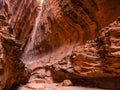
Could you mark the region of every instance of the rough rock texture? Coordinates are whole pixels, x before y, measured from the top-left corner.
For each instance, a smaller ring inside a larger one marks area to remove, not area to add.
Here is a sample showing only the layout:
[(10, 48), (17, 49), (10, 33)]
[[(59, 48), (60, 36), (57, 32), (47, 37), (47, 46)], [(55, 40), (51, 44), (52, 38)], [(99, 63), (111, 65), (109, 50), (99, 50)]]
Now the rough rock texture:
[[(58, 54), (63, 52), (65, 51), (65, 49), (70, 47), (70, 48), (76, 45), (76, 43), (84, 43), (89, 39), (94, 39), (101, 27), (103, 27), (107, 25), (113, 21), (120, 15), (119, 11), (120, 9), (119, 5), (120, 1), (118, 0), (115, 3), (113, 0), (109, 0), (109, 2), (104, 0), (96, 1), (98, 0), (75, 0), (77, 1), (71, 0), (41, 0), (40, 4), (38, 0), (11, 0), (9, 4), (11, 7), (12, 16), (10, 20), (11, 26), (14, 28), (14, 32), (16, 39), (22, 42), (22, 46), (25, 52), (24, 56), (24, 60), (34, 60), (38, 59), (44, 55), (49, 52), (52, 52), (60, 47), (60, 46), (64, 46), (61, 50), (61, 52), (58, 49), (58, 52), (56, 51)], [(49, 58), (54, 57), (56, 56), (54, 55), (49, 55)], [(47, 60), (41, 60), (44, 62), (50, 62)], [(67, 51), (66, 49), (66, 53), (67, 53), (72, 50), (70, 49)], [(52, 60), (55, 61), (55, 57), (54, 59), (50, 59)], [(67, 47), (65, 47), (65, 45), (69, 45)], [(35, 19), (36, 15), (38, 17)], [(64, 57), (64, 55), (62, 56), (60, 57)], [(112, 14), (115, 13), (114, 15)]]
[[(120, 79), (119, 78), (119, 35), (119, 20), (114, 23), (117, 24), (110, 27), (116, 27), (111, 30), (108, 26), (105, 31), (100, 29), (105, 27), (116, 19), (120, 14), (120, 0), (115, 0), (117, 1), (112, 0), (106, 1), (108, 0), (1, 0), (0, 5), (2, 5), (0, 12), (0, 18), (6, 20), (7, 18), (7, 23), (4, 23), (5, 25), (7, 24), (11, 27), (7, 31), (11, 34), (13, 33), (12, 39), (10, 38), (5, 38), (1, 39), (2, 41), (2, 47), (4, 44), (5, 57), (4, 58), (8, 63), (12, 69), (8, 71), (7, 65), (5, 71), (6, 75), (4, 80), (8, 80), (9, 85), (6, 82), (5, 90), (10, 89), (10, 87), (27, 81), (26, 75), (25, 66), (20, 60), (21, 53), (22, 55), (22, 59), (27, 66), (32, 70), (31, 74), (32, 74), (28, 84), (20, 88), (21, 90), (25, 89), (37, 89), (36, 82), (40, 82), (37, 86), (42, 86), (46, 85), (48, 89), (51, 82), (53, 87), (55, 82), (61, 82), (58, 86), (71, 85), (83, 85), (84, 82), (86, 86), (91, 85), (101, 88), (113, 88), (114, 87), (119, 88)], [(15, 77), (7, 74), (12, 72), (18, 72)], [(17, 44), (16, 40), (22, 43), (17, 48)], [(19, 69), (12, 68), (15, 66), (10, 63), (17, 65)], [(11, 44), (11, 41), (16, 44), (14, 48)], [(46, 83), (48, 84), (40, 85), (40, 83)], [(87, 43), (88, 40), (94, 40)], [(21, 79), (16, 80), (19, 76)], [(20, 53), (13, 53), (14, 51)], [(106, 86), (102, 84), (105, 82)], [(19, 66), (18, 62), (21, 62)], [(114, 81), (116, 83), (110, 83)], [(1, 32), (6, 35), (3, 31)], [(33, 85), (35, 85), (36, 87), (34, 88)], [(14, 78), (10, 80), (9, 78)], [(30, 82), (35, 82), (35, 84), (33, 83)], [(9, 50), (9, 52), (5, 50)], [(45, 89), (44, 87), (41, 89)], [(4, 19), (3, 14), (5, 17)]]
[(0, 90), (4, 89), (5, 90), (14, 90), (18, 85), (28, 83), (26, 82), (30, 79), (29, 78), (30, 75), (27, 75), (31, 73), (28, 73), (27, 68), (26, 69), (25, 71), (25, 64), (20, 60), (21, 56), (20, 44), (16, 42), (13, 38), (3, 36), (0, 35), (0, 41), (1, 39), (0, 43), (1, 47), (0, 52), (1, 50), (0, 67), (1, 67), (0, 69), (0, 73), (1, 81), (0, 79), (1, 84), (2, 85), (0, 85), (2, 89)]
[[(21, 84), (24, 84), (29, 80), (30, 74), (25, 66), (25, 64), (21, 61), (22, 51), (20, 48), (21, 48), (21, 44), (16, 41), (12, 34), (13, 30), (10, 26), (8, 19), (9, 19), (8, 12), (7, 13), (8, 8), (5, 9), (5, 7), (7, 7), (7, 3), (5, 3), (6, 5), (4, 7), (1, 7), (0, 18), (0, 90), (14, 90), (14, 89), (16, 90), (17, 86)], [(3, 4), (1, 5), (3, 6)], [(5, 14), (6, 13), (8, 14)]]
[(11, 26), (14, 30), (14, 34), (16, 39), (20, 41), (22, 44), (26, 44), (26, 38), (27, 40), (30, 36), (30, 34), (33, 29), (35, 22), (36, 16), (37, 18), (37, 12), (38, 14), (37, 10), (40, 8), (38, 8), (39, 4), (38, 0), (9, 0), (8, 2), (10, 7), (11, 15), (11, 17), (9, 21), (11, 25)]
[[(66, 79), (70, 79), (73, 80), (74, 84), (81, 84), (81, 79), (85, 79), (85, 81), (82, 81), (82, 84), (83, 83), (88, 80), (88, 82), (85, 84), (89, 83), (90, 85), (89, 81), (91, 82), (96, 86), (104, 88), (114, 88), (112, 89), (120, 88), (119, 84), (120, 82), (120, 48), (119, 50), (120, 44), (120, 18), (118, 18), (115, 22), (111, 24), (108, 27), (101, 29), (96, 39), (88, 42), (83, 46), (77, 46), (73, 51), (71, 55), (64, 58), (59, 62), (51, 66), (50, 65), (51, 72), (52, 70), (53, 79), (55, 79), (55, 81), (60, 82)], [(76, 80), (79, 80), (79, 82), (76, 82)], [(104, 84), (102, 83), (105, 82)], [(74, 81), (75, 79), (75, 83)]]
[[(92, 89), (94, 90), (96, 88), (92, 88), (72, 87), (67, 87), (70, 86), (76, 86), (80, 85), (90, 87), (95, 87), (99, 88), (116, 90), (120, 89), (119, 83), (120, 83), (120, 38), (120, 19), (119, 17), (116, 21), (104, 28), (99, 32), (97, 37), (93, 40), (89, 41), (84, 45), (76, 46), (70, 55), (67, 56), (60, 60), (56, 63), (50, 65), (50, 64), (43, 67), (39, 67), (35, 68), (32, 72), (32, 76), (28, 84), (19, 88), (18, 90), (20, 90), (24, 89), (29, 90), (33, 89), (33, 90), (37, 89), (39, 90), (44, 89), (42, 90), (47, 90), (52, 89), (50, 90), (56, 89), (54, 90), (59, 90), (59, 88), (62, 88), (66, 90), (77, 90), (83, 89), (87, 90)], [(54, 79), (53, 80), (53, 82), (50, 82), (50, 78)], [(40, 75), (38, 71), (38, 70), (40, 69)], [(48, 75), (48, 73), (49, 69), (50, 71)], [(41, 70), (44, 69), (45, 69), (45, 71)], [(45, 73), (47, 74), (43, 74), (43, 72)]]
[[(24, 52), (23, 56), (22, 58), (27, 65), (33, 70), (32, 75), (30, 81), (38, 81), (42, 79), (42, 83), (43, 82), (51, 83), (52, 81), (50, 72), (45, 70), (45, 68), (49, 69), (49, 67), (52, 63), (54, 69), (56, 70), (52, 69), (52, 74), (54, 81), (59, 82), (63, 81), (65, 79), (71, 79), (80, 78), (80, 76), (84, 76), (85, 77), (89, 75), (90, 73), (90, 77), (95, 75), (101, 76), (105, 75), (106, 76), (112, 76), (109, 74), (109, 70), (104, 70), (109, 68), (109, 66), (106, 59), (102, 59), (108, 55), (105, 53), (103, 53), (103, 47), (100, 42), (99, 44), (102, 46), (97, 46), (95, 47), (101, 50), (99, 50), (94, 49), (94, 48), (85, 52), (81, 51), (86, 49), (82, 46), (82, 50), (80, 51), (78, 52), (84, 52), (82, 53), (86, 55), (80, 55), (75, 56), (75, 59), (79, 58), (77, 59), (79, 60), (74, 60), (69, 58), (74, 58), (70, 54), (78, 44), (85, 44), (87, 40), (94, 39), (95, 39), (98, 34), (99, 30), (105, 26), (106, 26), (115, 20), (120, 14), (119, 12), (120, 8), (119, 6), (120, 2), (119, 0), (113, 1), (115, 0), (108, 0), (110, 1), (102, 0), (63, 0), (43, 0), (38, 4), (39, 0), (10, 0), (9, 5), (11, 6), (11, 10), (12, 16), (9, 21), (14, 31), (15, 38), (22, 43), (22, 47), (21, 47)], [(97, 81), (102, 80), (101, 82), (107, 81), (109, 79), (102, 78), (104, 79), (98, 78), (98, 80)], [(58, 60), (61, 64), (59, 69), (59, 63), (58, 66), (53, 64), (53, 62), (54, 63), (58, 63)], [(87, 82), (88, 81), (84, 78), (83, 77), (82, 81), (77, 81), (81, 83), (86, 81)], [(68, 64), (66, 67), (66, 64), (62, 66), (63, 63), (66, 63), (63, 59), (68, 60), (67, 63)], [(120, 71), (116, 69), (113, 71), (117, 71), (111, 74), (116, 76), (116, 72)], [(107, 87), (110, 83), (105, 87), (98, 83), (101, 86), (97, 86), (103, 88), (109, 88)], [(89, 81), (96, 85), (95, 81), (92, 81), (91, 78), (89, 79)], [(91, 44), (87, 44), (86, 47), (88, 50)], [(87, 55), (87, 53), (89, 54), (89, 52), (95, 55)], [(86, 62), (84, 57), (89, 58)], [(100, 66), (105, 66), (103, 65), (106, 64), (106, 65), (104, 69)], [(90, 61), (95, 59), (95, 63)], [(85, 63), (86, 67), (80, 68), (80, 67), (84, 66)], [(62, 76), (61, 80), (58, 79)], [(94, 54), (94, 50), (97, 50)], [(90, 62), (93, 65), (89, 65)], [(94, 68), (92, 72), (91, 68)], [(99, 51), (100, 52), (96, 53), (98, 50)], [(77, 71), (74, 73), (75, 69)], [(64, 73), (63, 71), (65, 71), (65, 75)], [(106, 71), (106, 73), (102, 72)], [(82, 74), (78, 73), (82, 72)], [(119, 83), (119, 79), (117, 79), (118, 81)], [(74, 82), (78, 82), (73, 80)], [(80, 47), (76, 48), (79, 49)], [(74, 74), (69, 74), (72, 73)]]

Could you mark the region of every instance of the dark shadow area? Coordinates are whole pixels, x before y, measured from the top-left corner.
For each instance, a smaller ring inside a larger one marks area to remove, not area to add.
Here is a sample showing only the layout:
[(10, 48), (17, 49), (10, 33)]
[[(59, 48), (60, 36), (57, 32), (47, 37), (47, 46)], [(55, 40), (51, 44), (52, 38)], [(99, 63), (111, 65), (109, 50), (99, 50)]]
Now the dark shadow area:
[(74, 79), (70, 80), (72, 81), (74, 86), (82, 86), (87, 87), (98, 88), (102, 89), (115, 90), (120, 90), (120, 77), (93, 77), (87, 78), (88, 77), (84, 78)]

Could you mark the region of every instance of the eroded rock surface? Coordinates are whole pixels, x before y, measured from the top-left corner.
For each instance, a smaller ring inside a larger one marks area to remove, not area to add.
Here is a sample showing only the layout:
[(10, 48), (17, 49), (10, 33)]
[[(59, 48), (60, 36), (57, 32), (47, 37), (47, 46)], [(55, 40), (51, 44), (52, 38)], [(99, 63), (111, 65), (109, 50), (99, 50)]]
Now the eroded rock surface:
[[(98, 84), (98, 87), (107, 88), (111, 88), (115, 89), (116, 88), (120, 88), (118, 83), (120, 83), (120, 48), (119, 50), (120, 44), (120, 23), (120, 18), (118, 18), (118, 19), (107, 27), (102, 29), (99, 33), (96, 39), (91, 41), (89, 41), (83, 46), (78, 46), (73, 50), (72, 54), (62, 59), (62, 60), (55, 64), (49, 67), (51, 70), (53, 77), (54, 80), (58, 82), (60, 82), (66, 79), (72, 79), (75, 85), (74, 79), (76, 81), (79, 81), (75, 83), (78, 84), (79, 84), (83, 78), (84, 81), (82, 82), (86, 84), (87, 80), (90, 85), (89, 81), (95, 83), (93, 84)], [(78, 80), (79, 78), (80, 80), (80, 81)], [(104, 86), (103, 84), (104, 82)]]
[[(111, 88), (116, 87), (118, 90), (120, 81), (119, 76), (120, 72), (119, 70), (120, 66), (119, 61), (120, 56), (119, 53), (119, 20), (110, 25), (102, 30), (101, 29), (109, 24), (115, 20), (120, 14), (120, 10), (119, 3), (120, 5), (120, 0), (108, 0), (110, 1), (104, 0), (53, 0), (1, 0), (0, 5), (0, 18), (2, 18), (1, 23), (2, 21), (1, 27), (5, 29), (1, 31), (1, 46), (3, 49), (4, 53), (1, 55), (5, 62), (4, 70), (0, 68), (2, 75), (5, 79), (1, 80), (3, 88), (8, 89), (8, 90), (14, 87), (18, 84), (23, 83), (27, 81), (30, 76), (26, 74), (24, 62), (28, 67), (32, 70), (30, 79), (28, 84), (19, 88), (21, 90), (26, 89), (30, 90), (33, 89), (45, 89), (47, 88), (56, 89), (60, 90), (56, 86), (68, 85), (66, 86), (73, 85), (78, 85), (78, 84), (82, 85), (85, 83), (86, 86), (92, 85), (101, 88)], [(72, 87), (67, 90), (79, 89), (75, 87)], [(22, 59), (24, 63), (19, 59), (22, 54)], [(18, 42), (21, 42), (21, 47), (20, 45)], [(68, 89), (65, 87), (58, 87), (63, 88)], [(91, 39), (93, 41), (87, 41)], [(18, 66), (16, 70), (15, 66)], [(7, 70), (9, 66), (10, 70)], [(106, 82), (105, 86), (103, 82)], [(0, 62), (3, 63), (3, 61)]]
[[(23, 31), (28, 32), (30, 29), (26, 27), (31, 24), (26, 24), (22, 25), (27, 28), (25, 30), (22, 26), (20, 31), (20, 29), (16, 29), (16, 34), (15, 32), (16, 38), (20, 41), (22, 41), (23, 50), (24, 50), (23, 58), (26, 64), (33, 70), (31, 78), (29, 82), (32, 81), (48, 83), (50, 83), (54, 81), (56, 82), (60, 82), (60, 83), (66, 79), (70, 79), (75, 85), (78, 83), (82, 85), (84, 82), (86, 85), (90, 85), (96, 86), (100, 88), (112, 88), (116, 85), (116, 88), (120, 88), (118, 84), (120, 80), (115, 78), (119, 78), (119, 74), (113, 71), (115, 71), (119, 72), (119, 69), (113, 68), (116, 70), (113, 70), (111, 75), (111, 69), (110, 71), (108, 70), (110, 65), (108, 60), (106, 60), (107, 52), (105, 48), (104, 50), (104, 45), (107, 46), (101, 42), (106, 42), (107, 41), (97, 39), (89, 42), (89, 43), (84, 46), (83, 46), (86, 42), (86, 41), (91, 39), (95, 39), (96, 37), (104, 26), (106, 26), (113, 21), (120, 15), (119, 11), (120, 9), (119, 5), (120, 1), (118, 1), (114, 2), (113, 0), (107, 1), (102, 0), (98, 1), (94, 0), (81, 0), (83, 1), (77, 0), (44, 0), (43, 4), (40, 3), (40, 5), (39, 9), (37, 13), (37, 19), (32, 19), (33, 21), (35, 20), (35, 22), (33, 22), (33, 28), (31, 30), (31, 33), (25, 35)], [(21, 26), (21, 24), (12, 22), (12, 25), (16, 24), (16, 28), (17, 27)], [(13, 18), (12, 17), (11, 21), (17, 20)], [(21, 23), (25, 23), (26, 22), (21, 20)], [(119, 67), (119, 61), (116, 61), (118, 65)], [(106, 82), (106, 85), (103, 85), (103, 82)], [(29, 22), (31, 20), (27, 19), (25, 19)], [(50, 73), (48, 69), (50, 69), (52, 73)], [(115, 82), (115, 83), (111, 85), (111, 82)], [(23, 11), (19, 13), (22, 15)], [(29, 88), (33, 86), (31, 85), (30, 84)], [(78, 46), (79, 43), (82, 46)], [(105, 78), (109, 76), (110, 78)], [(28, 7), (30, 6), (29, 2)], [(107, 38), (103, 36), (105, 39)], [(78, 50), (74, 50), (74, 49), (74, 48)], [(72, 56), (71, 52), (73, 52)], [(85, 78), (89, 76), (89, 78)], [(50, 79), (53, 78), (54, 80)], [(32, 0), (30, 0), (31, 3)], [(113, 78), (111, 78), (112, 75)], [(115, 15), (112, 14), (114, 13)], [(96, 45), (91, 45), (94, 44)], [(55, 63), (57, 64), (52, 64)], [(96, 77), (98, 76), (99, 78)]]
[[(97, 38), (96, 36), (96, 39), (89, 41), (84, 45), (80, 45), (75, 47), (71, 54), (58, 61), (57, 63), (45, 65), (44, 67), (38, 67), (33, 69), (31, 78), (29, 81), (29, 83), (17, 89), (20, 90), (24, 89), (29, 90), (37, 90), (35, 89), (42, 90), (40, 89), (47, 90), (53, 90), (53, 89), (57, 90), (61, 89), (70, 90), (80, 90), (78, 89), (85, 90), (97, 90), (94, 88), (89, 88), (91, 87), (95, 87), (105, 89), (110, 89), (115, 90), (120, 88), (119, 84), (120, 82), (120, 57), (119, 53), (120, 51), (119, 47), (120, 45), (119, 41), (120, 31), (120, 19), (119, 17), (116, 21), (99, 31)], [(85, 86), (83, 87), (76, 87), (76, 85), (79, 86)], [(37, 66), (37, 61), (36, 64)]]
[[(59, 54), (65, 51), (66, 55), (77, 43), (84, 43), (89, 39), (94, 39), (100, 29), (101, 28), (107, 25), (113, 21), (120, 15), (119, 11), (120, 7), (118, 7), (120, 3), (120, 1), (118, 0), (115, 3), (114, 0), (106, 1), (102, 0), (98, 1), (94, 0), (81, 0), (83, 1), (77, 0), (78, 1), (70, 0), (41, 0), (41, 2), (38, 1), (40, 0), (20, 0), (14, 1), (16, 0), (11, 0), (7, 2), (9, 2), (9, 6), (11, 6), (11, 10), (12, 16), (10, 19), (10, 23), (11, 25), (14, 29), (14, 34), (16, 39), (20, 41), (25, 52), (24, 55), (24, 60), (32, 60), (32, 61), (40, 58), (50, 52), (50, 53), (55, 51), (54, 50)], [(59, 58), (56, 56), (59, 56), (54, 54), (52, 55), (48, 54), (48, 58), (54, 57)], [(62, 46), (63, 46), (61, 50), (57, 51), (55, 50)], [(47, 63), (45, 62), (50, 62), (47, 60), (42, 59), (41, 61)], [(67, 51), (66, 49), (67, 47), (72, 48)], [(54, 60), (53, 61), (54, 63), (55, 59), (56, 58), (52, 58), (50, 61)], [(61, 55), (62, 59), (65, 55)], [(65, 45), (69, 45), (67, 46), (65, 48)], [(112, 14), (115, 13), (114, 15)]]
[(2, 89), (0, 90), (4, 89), (5, 90), (12, 90), (16, 89), (18, 85), (27, 83), (28, 79), (29, 81), (30, 74), (27, 70), (27, 68), (25, 68), (25, 64), (22, 62), (20, 58), (21, 58), (21, 53), (22, 55), (20, 48), (20, 44), (18, 43), (11, 37), (0, 36), (0, 41), (1, 39), (0, 43), (1, 47), (0, 52), (1, 50), (1, 60), (0, 65), (1, 63), (0, 67), (1, 66), (0, 70), (1, 74), (0, 76), (1, 80), (0, 79)]
[(16, 90), (17, 86), (21, 85), (19, 84), (24, 84), (29, 80), (30, 74), (28, 70), (25, 66), (25, 64), (21, 61), (22, 51), (20, 48), (21, 48), (21, 44), (17, 41), (15, 39), (13, 35), (12, 34), (13, 29), (11, 28), (9, 23), (8, 21), (8, 17), (5, 15), (0, 13), (0, 90)]

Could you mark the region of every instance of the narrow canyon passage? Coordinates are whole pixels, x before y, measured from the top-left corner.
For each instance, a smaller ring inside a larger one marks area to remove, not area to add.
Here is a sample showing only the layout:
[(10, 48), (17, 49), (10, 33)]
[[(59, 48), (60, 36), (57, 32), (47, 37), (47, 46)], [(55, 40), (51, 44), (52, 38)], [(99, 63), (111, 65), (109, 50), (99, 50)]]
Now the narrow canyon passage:
[(120, 84), (120, 16), (120, 0), (98, 0), (100, 1), (94, 0), (0, 0), (0, 90), (62, 90), (60, 89), (69, 90), (99, 90), (103, 89), (118, 90), (120, 89), (119, 82)]

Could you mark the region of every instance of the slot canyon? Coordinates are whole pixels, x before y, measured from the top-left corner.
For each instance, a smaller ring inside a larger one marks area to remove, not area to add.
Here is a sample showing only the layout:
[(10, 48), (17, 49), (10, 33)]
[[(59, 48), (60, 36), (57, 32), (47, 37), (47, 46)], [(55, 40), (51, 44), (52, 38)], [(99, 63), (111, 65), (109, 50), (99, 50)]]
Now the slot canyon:
[(63, 90), (120, 90), (120, 0), (0, 0), (0, 90)]

